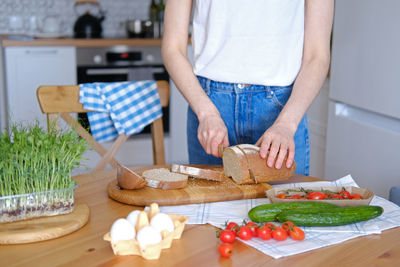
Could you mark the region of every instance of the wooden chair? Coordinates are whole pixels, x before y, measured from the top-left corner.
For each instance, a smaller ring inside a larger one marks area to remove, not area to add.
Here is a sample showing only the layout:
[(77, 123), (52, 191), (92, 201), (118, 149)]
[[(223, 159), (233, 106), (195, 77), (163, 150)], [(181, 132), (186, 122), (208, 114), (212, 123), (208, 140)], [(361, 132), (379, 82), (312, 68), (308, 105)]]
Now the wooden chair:
[[(100, 154), (102, 158), (94, 170), (103, 170), (108, 163), (114, 168), (117, 168), (118, 164), (114, 157), (115, 154), (124, 142), (127, 140), (128, 136), (124, 134), (118, 136), (111, 147), (108, 151), (92, 137), (92, 136), (75, 118), (70, 115), (70, 113), (86, 113), (91, 111), (83, 108), (83, 104), (79, 103), (79, 85), (73, 86), (40, 86), (37, 90), (37, 96), (42, 112), (47, 115), (47, 125), (54, 124), (59, 127), (58, 121), (59, 117), (66, 121), (78, 134), (88, 142), (88, 144)], [(162, 117), (153, 122), (151, 125), (152, 145), (153, 151), (153, 161), (155, 165), (165, 164), (164, 134), (163, 130)], [(169, 102), (169, 91), (170, 89), (168, 81), (157, 81), (157, 84), (160, 98), (161, 106), (164, 107), (168, 106)]]

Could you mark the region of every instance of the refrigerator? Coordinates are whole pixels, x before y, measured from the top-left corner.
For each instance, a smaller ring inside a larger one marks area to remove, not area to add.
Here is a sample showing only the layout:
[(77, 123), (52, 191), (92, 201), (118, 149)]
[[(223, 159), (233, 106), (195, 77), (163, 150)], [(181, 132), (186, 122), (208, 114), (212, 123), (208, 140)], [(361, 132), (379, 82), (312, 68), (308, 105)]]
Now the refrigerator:
[(360, 187), (364, 187), (371, 190), (377, 195), (387, 198), (391, 187), (400, 185), (400, 26), (400, 0), (336, 0), (332, 42), (332, 52), (329, 95), (329, 103), (325, 171), (325, 178), (332, 180), (351, 174)]

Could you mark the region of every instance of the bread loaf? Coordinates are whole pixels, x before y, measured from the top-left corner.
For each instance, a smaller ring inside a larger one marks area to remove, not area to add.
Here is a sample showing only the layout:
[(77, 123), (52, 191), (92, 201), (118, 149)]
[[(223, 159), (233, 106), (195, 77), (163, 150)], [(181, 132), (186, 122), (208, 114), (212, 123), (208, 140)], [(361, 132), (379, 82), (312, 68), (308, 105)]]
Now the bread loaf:
[(195, 167), (176, 164), (172, 164), (171, 167), (171, 172), (173, 172), (187, 175), (194, 178), (210, 180), (215, 181), (222, 181), (225, 177), (223, 172), (221, 171), (215, 171), (215, 170), (199, 168)]
[(171, 172), (166, 168), (158, 168), (154, 169), (150, 169), (143, 172), (142, 175), (147, 182), (147, 186), (166, 190), (183, 188), (187, 185), (188, 177), (187, 175), (176, 173)]
[(282, 180), (290, 178), (294, 173), (296, 166), (295, 161), (290, 168), (286, 168), (286, 158), (280, 170), (273, 167), (267, 167), (266, 159), (260, 158), (259, 151), (260, 148), (254, 145), (246, 144), (236, 146), (225, 148), (223, 152), (223, 162), (225, 175), (230, 176), (237, 184), (245, 184), (260, 183), (278, 180)]
[(223, 166), (225, 175), (232, 178), (236, 183), (241, 184), (248, 184), (255, 183), (253, 178), (250, 175), (247, 159), (244, 153), (240, 148), (236, 146), (232, 146), (224, 149), (222, 158), (223, 160)]

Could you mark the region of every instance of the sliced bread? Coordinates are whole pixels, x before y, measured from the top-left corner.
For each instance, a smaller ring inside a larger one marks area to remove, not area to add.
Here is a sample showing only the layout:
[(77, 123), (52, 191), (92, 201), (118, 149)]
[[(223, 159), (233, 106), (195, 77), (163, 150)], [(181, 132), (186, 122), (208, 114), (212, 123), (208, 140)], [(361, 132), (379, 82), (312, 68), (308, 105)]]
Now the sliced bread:
[(221, 181), (223, 180), (225, 176), (223, 172), (210, 169), (206, 169), (189, 166), (176, 164), (172, 164), (171, 167), (171, 171), (177, 173), (188, 175), (190, 177), (194, 177), (194, 178), (210, 180), (215, 181)]
[(154, 169), (150, 169), (143, 172), (142, 175), (147, 182), (147, 186), (151, 187), (165, 190), (174, 189), (184, 188), (187, 184), (188, 179), (188, 175), (170, 172), (170, 170), (166, 168), (158, 168)]
[(260, 147), (253, 145), (246, 144), (238, 145), (244, 152), (247, 158), (249, 165), (249, 170), (254, 179), (256, 183), (268, 182), (269, 181), (282, 180), (290, 178), (294, 174), (296, 167), (295, 161), (290, 168), (286, 168), (286, 164), (287, 156), (285, 159), (280, 169), (276, 169), (275, 167), (268, 167), (265, 159), (261, 158), (259, 153), (260, 151)]
[(260, 148), (254, 145), (247, 144), (243, 144), (223, 149), (223, 162), (225, 175), (230, 176), (236, 183), (240, 184), (259, 183), (287, 179), (293, 176), (296, 166), (295, 161), (290, 168), (286, 168), (286, 158), (281, 169), (277, 169), (274, 167), (268, 167), (266, 163), (266, 159), (261, 158), (259, 154)]
[(232, 178), (236, 183), (241, 184), (251, 184), (255, 183), (254, 179), (250, 175), (247, 159), (243, 151), (239, 147), (235, 146), (231, 146), (224, 149), (222, 158), (223, 162), (223, 166), (225, 175)]
[(121, 188), (130, 190), (133, 189), (138, 189), (143, 188), (145, 187), (147, 183), (144, 178), (135, 172), (122, 165), (118, 164), (117, 167), (117, 178), (118, 184)]

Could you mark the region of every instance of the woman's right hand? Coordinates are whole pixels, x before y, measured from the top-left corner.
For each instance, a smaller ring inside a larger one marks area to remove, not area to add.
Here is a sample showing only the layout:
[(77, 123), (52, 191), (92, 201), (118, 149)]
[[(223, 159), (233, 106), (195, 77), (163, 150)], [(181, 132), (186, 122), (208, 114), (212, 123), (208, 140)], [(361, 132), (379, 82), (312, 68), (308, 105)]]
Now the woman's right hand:
[(229, 146), (229, 142), (227, 129), (222, 119), (219, 114), (212, 114), (199, 118), (198, 137), (199, 141), (206, 153), (218, 157), (219, 155), (219, 145), (221, 144), (225, 147)]

